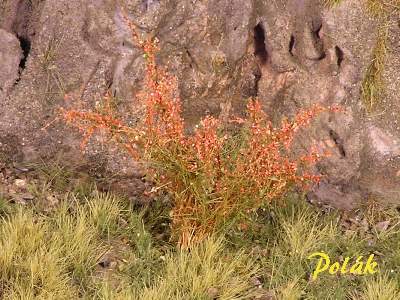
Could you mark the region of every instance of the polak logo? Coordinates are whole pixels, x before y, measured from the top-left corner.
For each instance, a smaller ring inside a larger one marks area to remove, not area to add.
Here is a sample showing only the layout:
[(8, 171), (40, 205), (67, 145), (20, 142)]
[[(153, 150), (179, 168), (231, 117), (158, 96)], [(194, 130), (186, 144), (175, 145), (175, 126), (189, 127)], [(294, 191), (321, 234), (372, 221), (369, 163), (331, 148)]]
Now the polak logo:
[[(378, 272), (378, 263), (374, 261), (374, 254), (371, 254), (364, 263), (363, 256), (359, 256), (355, 258), (347, 257), (341, 262), (331, 262), (329, 255), (323, 252), (315, 252), (308, 257), (308, 259), (318, 259), (316, 266), (312, 274), (312, 279), (316, 280), (321, 273), (327, 272), (331, 275), (338, 273), (342, 274), (365, 275), (370, 274), (374, 274)], [(349, 262), (354, 261), (351, 263)]]

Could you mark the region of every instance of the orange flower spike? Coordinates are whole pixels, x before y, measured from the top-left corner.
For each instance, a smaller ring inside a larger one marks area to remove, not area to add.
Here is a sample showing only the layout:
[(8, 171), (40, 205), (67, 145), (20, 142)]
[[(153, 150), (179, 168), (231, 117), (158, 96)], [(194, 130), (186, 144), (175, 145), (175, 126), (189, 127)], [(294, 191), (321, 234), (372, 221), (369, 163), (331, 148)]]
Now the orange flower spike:
[[(204, 118), (193, 136), (188, 137), (184, 135), (184, 122), (181, 115), (181, 101), (178, 95), (177, 79), (156, 64), (156, 55), (159, 50), (158, 41), (149, 39), (141, 40), (135, 25), (126, 20), (132, 32), (132, 38), (144, 52), (146, 63), (146, 75), (144, 81), (144, 91), (137, 96), (145, 108), (143, 123), (137, 128), (130, 128), (112, 115), (112, 103), (107, 99), (103, 114), (73, 111), (63, 112), (64, 119), (83, 133), (85, 144), (96, 129), (104, 130), (126, 149), (134, 159), (143, 158), (157, 165), (164, 165), (165, 169), (148, 168), (148, 174), (159, 181), (165, 190), (175, 196), (172, 218), (173, 232), (181, 246), (188, 247), (210, 235), (226, 219), (237, 213), (249, 213), (264, 203), (269, 203), (287, 191), (288, 187), (294, 184), (303, 185), (319, 181), (320, 177), (304, 172), (311, 166), (322, 158), (314, 149), (309, 154), (299, 158), (290, 157), (287, 150), (292, 142), (295, 133), (301, 128), (307, 125), (322, 111), (336, 111), (337, 107), (324, 108), (315, 106), (296, 115), (292, 122), (285, 120), (280, 128), (274, 128), (267, 119), (260, 102), (256, 99), (248, 102), (246, 119), (236, 119), (237, 123), (243, 123), (249, 130), (249, 135), (237, 150), (238, 155), (234, 161), (223, 153), (226, 137), (220, 136), (218, 129), (220, 125), (219, 121), (211, 117)], [(188, 185), (194, 183), (177, 175), (176, 165), (191, 172), (195, 172), (205, 179), (203, 183), (206, 201), (199, 201), (198, 196)]]

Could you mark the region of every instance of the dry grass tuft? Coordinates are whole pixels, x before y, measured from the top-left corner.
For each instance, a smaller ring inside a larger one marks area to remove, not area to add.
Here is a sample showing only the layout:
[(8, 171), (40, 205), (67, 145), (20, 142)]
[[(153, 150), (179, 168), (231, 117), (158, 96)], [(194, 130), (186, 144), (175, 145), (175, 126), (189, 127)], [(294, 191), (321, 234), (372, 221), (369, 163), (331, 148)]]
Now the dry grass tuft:
[(226, 299), (245, 299), (255, 294), (254, 287), (249, 280), (257, 273), (258, 268), (252, 260), (244, 252), (232, 253), (227, 253), (223, 251), (224, 247), (222, 240), (211, 238), (206, 240), (189, 251), (185, 250), (180, 250), (177, 255), (173, 254), (166, 257), (166, 266), (164, 276), (158, 280), (152, 288), (144, 290), (140, 299), (156, 300), (173, 299), (207, 299), (211, 298)]
[(324, 0), (322, 1), (325, 6), (329, 8), (332, 8), (338, 5), (343, 1), (341, 0)]
[(367, 278), (365, 281), (365, 286), (363, 290), (360, 294), (353, 293), (353, 299), (376, 300), (395, 300), (400, 298), (400, 292), (398, 284), (395, 280), (391, 279), (385, 274), (380, 274), (375, 278)]
[(307, 256), (311, 253), (319, 250), (319, 246), (335, 239), (337, 232), (336, 223), (321, 224), (319, 221), (319, 217), (317, 214), (313, 214), (307, 209), (303, 209), (292, 213), (290, 216), (280, 216), (281, 220), (282, 233), (281, 234), (281, 245), (285, 249), (289, 250), (289, 255), (301, 261), (305, 260)]
[(65, 248), (61, 247), (51, 236), (51, 229), (48, 223), (42, 218), (34, 220), (32, 212), (20, 210), (14, 215), (9, 217), (2, 222), (0, 244), (1, 249), (0, 262), (0, 284), (2, 293), (5, 299), (71, 299), (76, 297), (78, 290), (73, 285), (70, 279), (66, 276), (67, 266), (67, 259), (61, 254)]
[(378, 31), (378, 37), (375, 48), (374, 47), (372, 62), (368, 68), (362, 84), (362, 97), (366, 108), (368, 112), (374, 111), (384, 95), (385, 85), (383, 74), (386, 60), (387, 52), (387, 41), (388, 29), (385, 25), (381, 25)]
[(367, 70), (362, 86), (361, 93), (362, 91), (362, 96), (367, 112), (372, 112), (376, 109), (384, 96), (385, 86), (383, 75), (388, 49), (388, 40), (389, 20), (393, 14), (399, 14), (400, 10), (400, 0), (367, 0), (366, 4), (368, 11), (379, 21), (377, 42), (373, 51), (373, 55), (371, 63)]
[[(175, 248), (166, 240), (159, 241), (156, 232), (149, 231), (152, 221), (144, 222), (143, 215), (128, 208), (126, 203), (110, 195), (93, 192), (91, 196), (81, 199), (68, 195), (57, 208), (44, 214), (33, 207), (4, 203), (3, 217), (0, 221), (0, 298), (5, 299), (154, 299), (256, 299), (260, 297), (275, 297), (279, 299), (399, 299), (398, 279), (400, 234), (399, 227), (400, 214), (395, 207), (390, 210), (376, 211), (369, 210), (357, 216), (371, 221), (371, 226), (383, 220), (389, 220), (391, 225), (385, 234), (358, 228), (342, 230), (337, 214), (323, 213), (297, 198), (288, 199), (285, 206), (277, 204), (252, 219), (247, 230), (234, 228), (224, 237), (207, 238), (188, 249)], [(305, 258), (314, 251), (325, 251), (335, 261), (348, 256), (353, 257), (376, 252), (380, 273), (363, 277), (347, 275), (335, 276), (325, 273), (314, 282), (307, 279), (316, 265)], [(106, 256), (117, 265), (108, 267), (100, 266)], [(112, 256), (103, 255), (105, 250), (112, 250)], [(109, 218), (103, 217), (106, 210), (112, 212)], [(240, 243), (234, 242), (235, 236), (239, 236)]]

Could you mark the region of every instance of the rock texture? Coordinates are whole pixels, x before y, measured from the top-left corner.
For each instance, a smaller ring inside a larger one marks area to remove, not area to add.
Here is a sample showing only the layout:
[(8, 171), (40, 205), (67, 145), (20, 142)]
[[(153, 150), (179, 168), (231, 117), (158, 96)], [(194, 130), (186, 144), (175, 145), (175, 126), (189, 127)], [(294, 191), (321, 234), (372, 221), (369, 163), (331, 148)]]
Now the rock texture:
[[(118, 102), (118, 108), (127, 122), (135, 122), (138, 117), (136, 104), (132, 97), (140, 88), (143, 77), (144, 61), (140, 51), (131, 43), (129, 31), (122, 18), (121, 9), (127, 11), (131, 19), (145, 35), (157, 36), (161, 42), (160, 62), (179, 78), (181, 96), (184, 101), (184, 113), (189, 132), (204, 114), (242, 113), (248, 97), (256, 96), (263, 100), (264, 108), (274, 120), (293, 115), (299, 109), (318, 103), (325, 105), (338, 104), (344, 106), (345, 113), (326, 116), (300, 139), (303, 147), (316, 142), (321, 148), (330, 149), (331, 155), (318, 165), (317, 171), (325, 176), (323, 182), (309, 194), (309, 200), (349, 209), (371, 197), (380, 198), (387, 202), (400, 203), (400, 172), (399, 107), (397, 99), (400, 86), (398, 70), (400, 56), (398, 40), (399, 28), (397, 22), (389, 22), (389, 53), (384, 75), (387, 82), (387, 90), (379, 111), (374, 114), (367, 114), (360, 96), (361, 84), (371, 61), (377, 38), (377, 22), (368, 12), (363, 0), (343, 0), (339, 6), (329, 9), (316, 0), (263, 1), (259, 0), (88, 0), (5, 0), (0, 5), (0, 105), (0, 160), (4, 161), (48, 159), (62, 151), (66, 163), (92, 162), (100, 170), (120, 171), (133, 177), (138, 176), (135, 166), (125, 156), (115, 160), (116, 149), (106, 151), (96, 144), (83, 156), (78, 149), (79, 139), (67, 128), (55, 120), (58, 108), (64, 106), (94, 107), (108, 89), (112, 90)], [(65, 94), (74, 95), (74, 101), (68, 100)]]
[(7, 92), (16, 82), (18, 78), (19, 74), (19, 65), (22, 57), (22, 53), (18, 39), (12, 34), (0, 28), (0, 67), (1, 71), (0, 76), (0, 92), (3, 98), (6, 96)]

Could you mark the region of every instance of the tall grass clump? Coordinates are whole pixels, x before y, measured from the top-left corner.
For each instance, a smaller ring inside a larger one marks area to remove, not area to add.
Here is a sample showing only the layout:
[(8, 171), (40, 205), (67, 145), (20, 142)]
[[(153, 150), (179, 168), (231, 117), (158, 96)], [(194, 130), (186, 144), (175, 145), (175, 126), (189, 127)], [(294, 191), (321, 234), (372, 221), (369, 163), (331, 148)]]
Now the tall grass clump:
[(92, 202), (90, 198), (85, 198), (85, 205), (83, 209), (87, 211), (88, 217), (88, 221), (104, 236), (109, 237), (113, 233), (117, 232), (119, 228), (119, 220), (123, 212), (121, 200), (113, 195), (100, 193), (97, 190), (92, 196), (97, 200)]
[(43, 218), (38, 219), (34, 219), (32, 211), (24, 211), (20, 209), (13, 215), (2, 220), (0, 231), (0, 245), (1, 249), (0, 262), (0, 294), (2, 299), (72, 299), (77, 297), (78, 291), (73, 285), (71, 280), (67, 277), (67, 259), (61, 255), (61, 250), (52, 238), (49, 225)]
[(385, 88), (384, 71), (390, 49), (389, 48), (389, 29), (392, 25), (393, 16), (398, 16), (400, 11), (400, 0), (366, 0), (366, 7), (368, 11), (378, 22), (377, 29), (377, 37), (376, 44), (373, 50), (371, 63), (368, 68), (362, 84), (361, 92), (367, 112), (371, 113), (377, 109), (382, 100), (385, 95)]
[[(227, 250), (227, 246), (221, 238), (210, 237), (188, 249), (169, 250), (164, 254), (162, 263), (153, 261), (158, 270), (158, 274), (149, 282), (144, 285), (127, 281), (119, 277), (117, 286), (112, 287), (108, 281), (100, 283), (96, 299), (140, 299), (144, 300), (185, 299), (254, 299), (262, 294), (256, 286), (252, 283), (252, 279), (260, 272), (259, 264), (243, 250)], [(140, 281), (140, 276), (133, 280)]]
[(224, 250), (224, 244), (222, 240), (211, 237), (198, 244), (190, 250), (181, 250), (177, 253), (171, 253), (166, 256), (166, 262), (164, 276), (159, 278), (151, 288), (144, 289), (139, 299), (150, 299), (154, 300), (171, 299), (247, 299), (256, 295), (255, 287), (251, 283), (251, 278), (256, 275), (259, 270), (257, 265), (243, 252), (227, 253)]
[(352, 293), (352, 299), (379, 300), (392, 300), (399, 299), (400, 295), (400, 292), (398, 284), (395, 280), (389, 278), (387, 274), (380, 274), (375, 278), (367, 278), (364, 284), (364, 288), (361, 293)]
[(386, 25), (379, 25), (378, 36), (377, 41), (375, 47), (373, 51), (373, 57), (371, 62), (368, 68), (364, 79), (362, 83), (362, 96), (365, 105), (368, 112), (372, 112), (376, 108), (384, 94), (385, 83), (383, 77), (384, 67), (387, 55), (387, 50), (388, 29)]
[[(100, 281), (98, 265), (102, 258), (110, 249), (111, 242), (101, 239), (112, 234), (115, 240), (120, 234), (114, 229), (120, 216), (116, 216), (117, 212), (123, 210), (124, 206), (120, 200), (107, 194), (101, 194), (96, 192), (83, 203), (78, 201), (75, 197), (65, 197), (58, 207), (44, 213), (33, 206), (15, 207), (11, 212), (4, 216), (0, 216), (0, 299), (80, 299), (82, 295), (87, 295), (89, 300), (95, 291), (96, 283)], [(108, 210), (110, 217), (104, 218), (103, 210)]]
[(246, 119), (232, 118), (232, 121), (239, 123), (241, 139), (238, 143), (233, 134), (224, 129), (224, 125), (220, 120), (210, 116), (203, 118), (193, 135), (188, 136), (184, 133), (185, 123), (182, 116), (181, 100), (178, 95), (177, 80), (163, 68), (156, 64), (156, 55), (159, 50), (158, 39), (141, 39), (134, 25), (126, 19), (132, 31), (133, 41), (143, 50), (146, 61), (146, 73), (143, 91), (138, 97), (144, 107), (145, 113), (141, 123), (134, 127), (129, 126), (116, 116), (111, 104), (110, 96), (106, 95), (104, 105), (101, 111), (70, 110), (61, 110), (65, 121), (80, 130), (83, 135), (83, 147), (87, 144), (91, 136), (97, 131), (108, 134), (111, 142), (116, 143), (130, 153), (133, 159), (140, 159), (146, 162), (148, 174), (158, 185), (158, 190), (166, 192), (173, 198), (172, 223), (172, 235), (182, 247), (188, 247), (193, 243), (200, 241), (226, 226), (235, 222), (244, 215), (279, 198), (294, 185), (306, 186), (319, 181), (319, 177), (312, 174), (308, 169), (320, 159), (320, 154), (314, 149), (310, 149), (304, 156), (292, 157), (290, 148), (296, 132), (307, 125), (322, 112), (338, 110), (334, 107), (327, 108), (316, 105), (305, 111), (301, 111), (291, 120), (284, 119), (280, 127), (274, 128), (262, 110), (260, 101), (251, 98), (247, 106), (247, 115)]
[(66, 260), (65, 266), (76, 284), (82, 287), (87, 286), (91, 276), (93, 275), (96, 265), (101, 257), (106, 251), (106, 249), (99, 240), (96, 225), (90, 222), (91, 218), (86, 210), (84, 206), (75, 208), (63, 202), (54, 215), (52, 222), (52, 227), (54, 242), (58, 249), (62, 249), (62, 255)]

